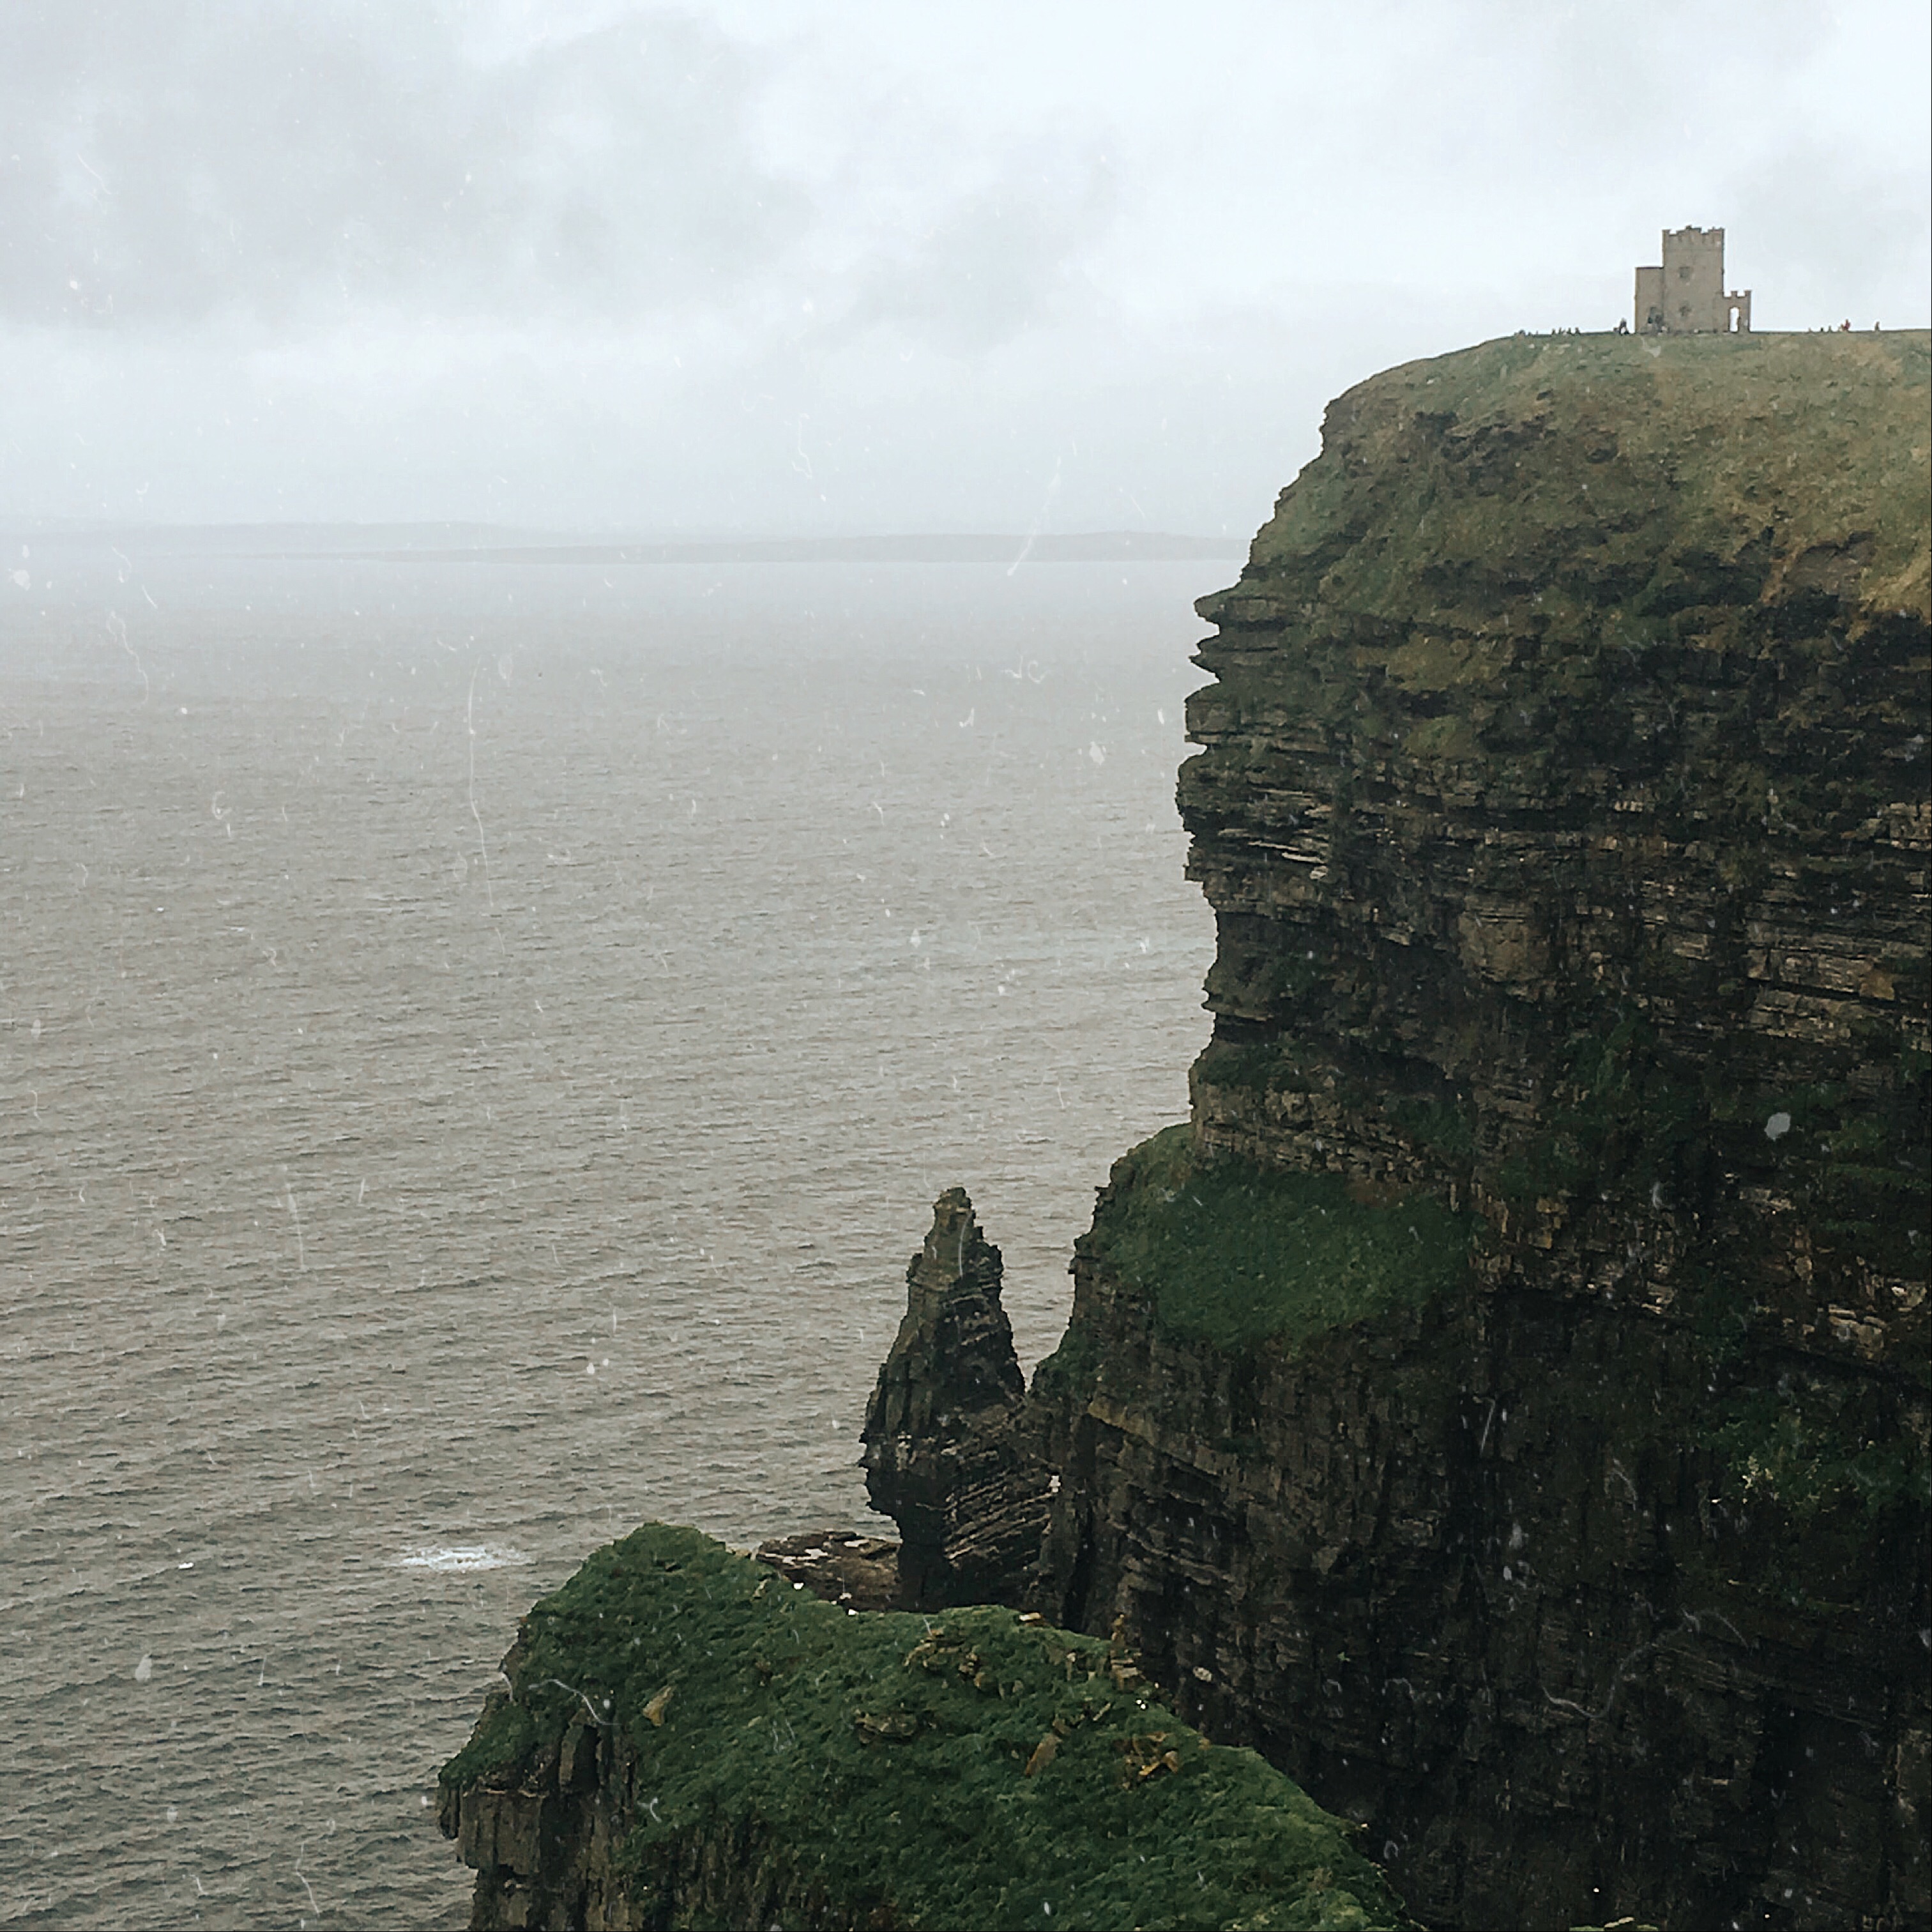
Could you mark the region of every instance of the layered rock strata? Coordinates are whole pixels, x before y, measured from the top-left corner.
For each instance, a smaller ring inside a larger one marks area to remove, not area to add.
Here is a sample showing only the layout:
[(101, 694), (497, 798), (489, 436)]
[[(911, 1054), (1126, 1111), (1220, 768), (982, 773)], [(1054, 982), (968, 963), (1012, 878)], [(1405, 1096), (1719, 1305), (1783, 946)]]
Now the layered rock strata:
[(1418, 1916), (1438, 1927), (1556, 1926), (1633, 1913), (1667, 1924), (1898, 1928), (1926, 1922), (1928, 1894), (1928, 341), (1926, 338), (1517, 339), (1388, 372), (1332, 406), (1320, 456), (1282, 496), (1237, 585), (1213, 598), (1179, 799), (1219, 936), (1190, 1120), (1119, 1163), (1076, 1256), (1073, 1316), (1019, 1426), (1060, 1480), (1033, 1601), (1076, 1628), (1124, 1628), (1212, 1733), (1250, 1741), (1369, 1834)]
[(1027, 1393), (1001, 1299), (1002, 1258), (980, 1232), (968, 1195), (956, 1187), (938, 1198), (932, 1229), (908, 1268), (908, 1308), (866, 1411), (862, 1434), (868, 1494), (872, 1505), (898, 1523), (899, 1601), (910, 1609), (999, 1600), (1015, 1594), (1014, 1578), (1032, 1569), (1045, 1526), (1049, 1479), (1019, 1424)]
[(468, 1746), (441, 1772), (440, 1820), (478, 1875), (471, 1924), (477, 1932), (545, 1928), (626, 1932), (681, 1926), (913, 1928), (1232, 1925), (1390, 1932), (1409, 1923), (1353, 1835), (1251, 1751), (1214, 1747), (1166, 1707), (1122, 1644), (1081, 1637), (998, 1608), (868, 1616), (842, 1609), (692, 1532), (650, 1525), (591, 1556), (575, 1577), (531, 1610)]

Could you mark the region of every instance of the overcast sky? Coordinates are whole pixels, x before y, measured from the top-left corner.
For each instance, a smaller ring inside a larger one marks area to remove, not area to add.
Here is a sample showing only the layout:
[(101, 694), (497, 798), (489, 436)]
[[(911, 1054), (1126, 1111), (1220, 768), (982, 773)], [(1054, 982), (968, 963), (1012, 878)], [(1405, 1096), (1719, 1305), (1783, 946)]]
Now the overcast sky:
[(760, 533), (1138, 528), (1246, 535), (1316, 445), (1324, 400), (1376, 368), (1521, 328), (1613, 324), (1664, 225), (1724, 225), (1732, 285), (1752, 287), (1761, 328), (1927, 322), (1929, 33), (1924, 0), (710, 0), (682, 9), (578, 0), (0, 0), (0, 517), (202, 520), (478, 519), (560, 530)]

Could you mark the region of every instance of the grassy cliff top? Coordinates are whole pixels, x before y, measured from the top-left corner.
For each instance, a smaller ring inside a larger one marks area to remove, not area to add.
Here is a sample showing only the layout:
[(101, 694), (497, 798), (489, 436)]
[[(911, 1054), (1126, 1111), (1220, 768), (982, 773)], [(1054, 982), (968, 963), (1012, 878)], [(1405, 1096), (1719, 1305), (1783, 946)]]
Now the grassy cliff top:
[(1201, 602), (1202, 614), (1224, 626), (1355, 629), (1365, 614), (1390, 634), (1425, 626), (1478, 635), (1578, 615), (1642, 632), (1697, 608), (1827, 599), (1846, 616), (1929, 615), (1928, 497), (1932, 496), (1932, 338), (1911, 332), (1654, 338), (1601, 335), (1510, 338), (1382, 373), (1330, 405), (1321, 454), (1283, 493), (1236, 586)]
[(1208, 1747), (1107, 1644), (985, 1607), (934, 1614), (849, 1614), (694, 1532), (652, 1524), (593, 1554), (574, 1578), (532, 1610), (509, 1660), (512, 1700), (488, 1709), (469, 1745), (440, 1773), (445, 1786), (520, 1784), (573, 1726), (619, 1726), (637, 1754), (636, 1789), (650, 1796), (621, 1856), (648, 1891), (652, 1874), (722, 1823), (747, 1827), (783, 1847), (853, 1921), (940, 1928), (989, 1926), (1374, 1928), (1407, 1924), (1379, 1872), (1352, 1849), (1348, 1830), (1250, 1750)]

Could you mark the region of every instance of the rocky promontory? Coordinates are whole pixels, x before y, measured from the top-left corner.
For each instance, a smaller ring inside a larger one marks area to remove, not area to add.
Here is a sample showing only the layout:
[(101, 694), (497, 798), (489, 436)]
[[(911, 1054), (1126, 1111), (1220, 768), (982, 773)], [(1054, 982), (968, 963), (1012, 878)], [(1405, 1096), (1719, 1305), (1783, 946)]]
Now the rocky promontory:
[(845, 1610), (692, 1532), (652, 1525), (594, 1554), (568, 1583), (530, 1612), (468, 1746), (441, 1772), (441, 1825), (478, 1874), (471, 1924), (476, 1928), (841, 1928), (1198, 1927), (1393, 1931), (1410, 1923), (1345, 1828), (1250, 1750), (1220, 1747), (1172, 1713), (1123, 1642), (1090, 1640), (995, 1606), (923, 1615)]
[[(999, 1300), (999, 1264), (962, 1193), (942, 1197), (866, 1424), (868, 1489), (902, 1529), (890, 1612), (880, 1549), (806, 1539), (772, 1552), (809, 1591), (657, 1529), (613, 1547), (532, 1617), (471, 1747), (445, 1770), (445, 1821), (480, 1870), (476, 1924), (1037, 1923), (1063, 1856), (1092, 1923), (1378, 1924), (1393, 1910), (1330, 1822), (1262, 1784), (1158, 1822), (1120, 1808), (1273, 1768), (1352, 1827), (1415, 1918), (1439, 1930), (1613, 1923), (1903, 1930), (1932, 1918), (1932, 1408), (1928, 1226), (1932, 1217), (1932, 343), (1900, 335), (1511, 338), (1375, 376), (1330, 407), (1321, 454), (1282, 494), (1236, 585), (1210, 598), (1178, 798), (1218, 936), (1190, 1116), (1119, 1160), (1075, 1250), (1067, 1331), (1024, 1390)], [(1144, 1894), (1121, 1846), (1170, 1862)]]

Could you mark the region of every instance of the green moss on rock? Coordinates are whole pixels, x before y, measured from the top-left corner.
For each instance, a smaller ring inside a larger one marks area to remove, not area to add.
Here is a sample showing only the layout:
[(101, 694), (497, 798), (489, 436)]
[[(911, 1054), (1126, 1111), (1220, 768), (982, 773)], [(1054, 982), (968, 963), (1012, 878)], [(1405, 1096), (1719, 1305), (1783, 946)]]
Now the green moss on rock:
[(1922, 1511), (1932, 1502), (1932, 1458), (1895, 1405), (1870, 1403), (1863, 1390), (1842, 1382), (1790, 1372), (1774, 1387), (1747, 1386), (1727, 1393), (1717, 1406), (1718, 1423), (1710, 1441), (1725, 1460), (1729, 1491), (1743, 1502), (1775, 1504), (1799, 1529), (1809, 1530), (1828, 1512), (1852, 1513), (1868, 1520), (1884, 1518), (1902, 1504)]
[(1215, 1748), (1177, 1718), (1118, 1649), (994, 1608), (853, 1616), (694, 1532), (652, 1524), (593, 1555), (572, 1580), (533, 1609), (509, 1660), (512, 1696), (488, 1708), (470, 1744), (442, 1769), (446, 1808), (476, 1780), (503, 1791), (540, 1792), (587, 1732), (632, 1792), (611, 1864), (638, 1924), (709, 1923), (704, 1892), (679, 1890), (717, 1844), (753, 1846), (820, 1922), (940, 1928), (990, 1926), (1375, 1928), (1407, 1924), (1378, 1870), (1352, 1847), (1349, 1831), (1250, 1750)]
[(1172, 1333), (1230, 1348), (1269, 1339), (1296, 1346), (1334, 1328), (1402, 1306), (1418, 1306), (1462, 1282), (1466, 1271), (1472, 1223), (1424, 1190), (1386, 1192), (1380, 1204), (1359, 1198), (1364, 1190), (1338, 1174), (1265, 1170), (1234, 1155), (1202, 1156), (1187, 1123), (1156, 1134), (1117, 1162), (1086, 1243), (1120, 1279), (1151, 1295), (1162, 1324)]

